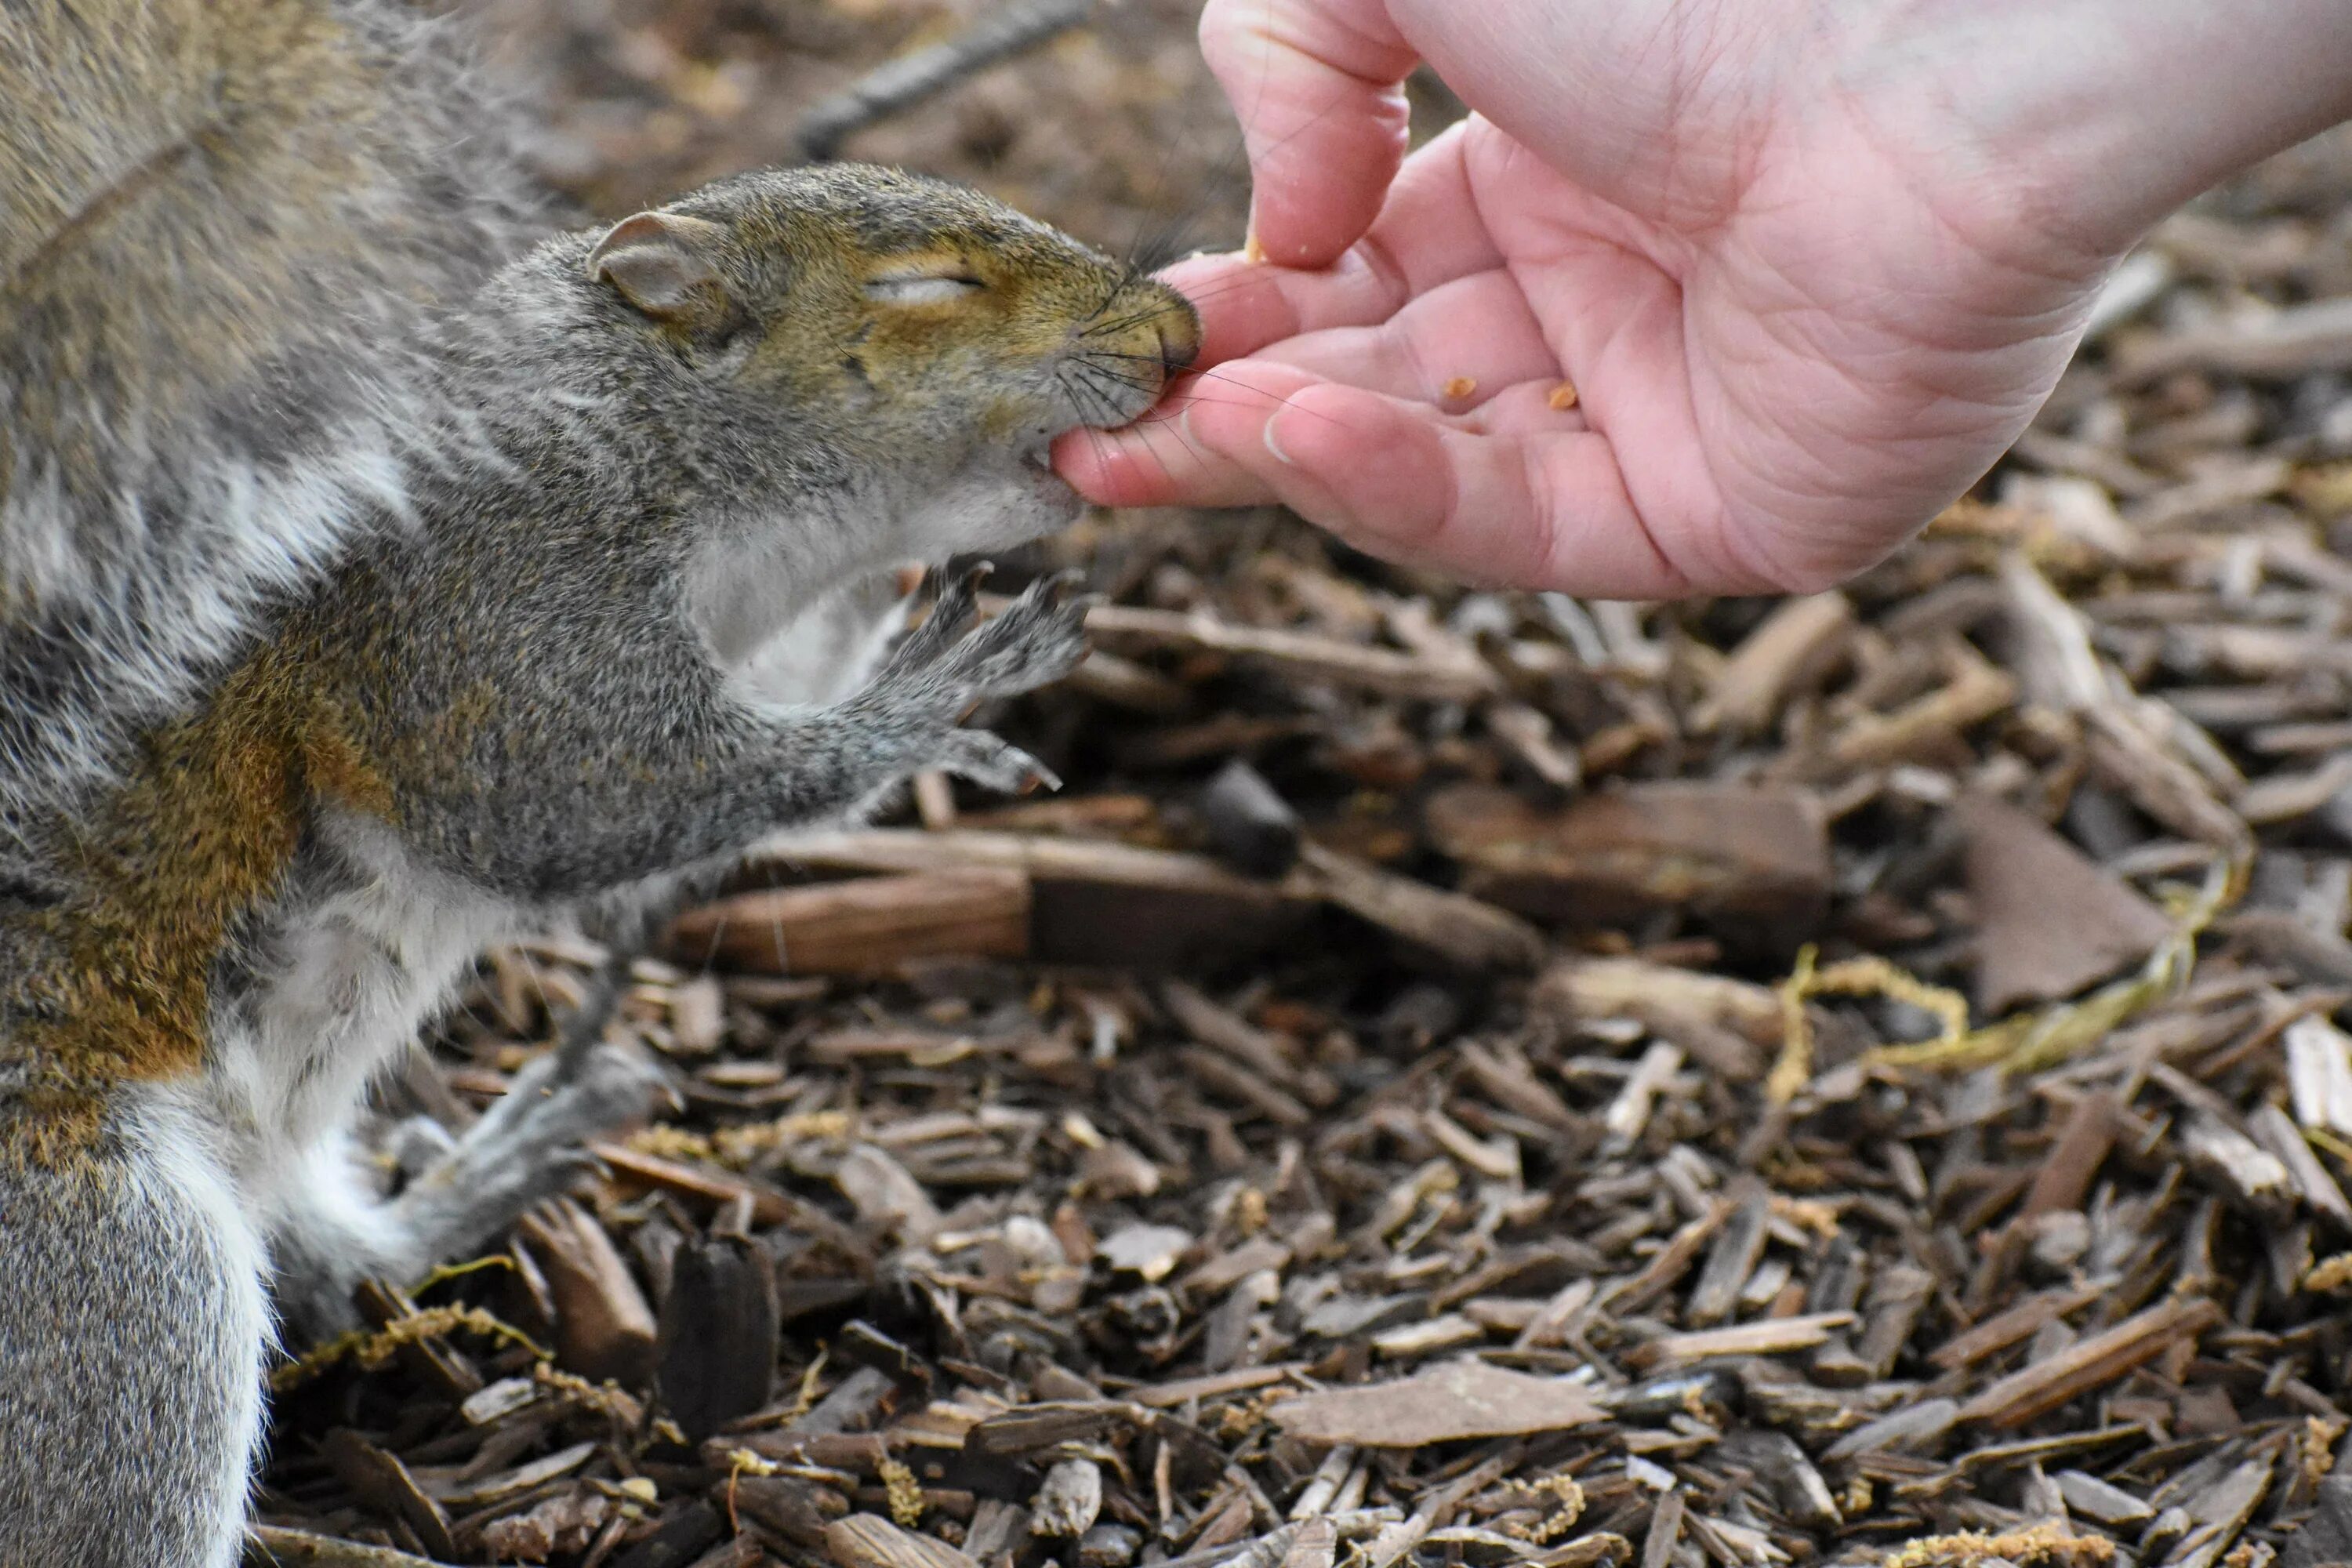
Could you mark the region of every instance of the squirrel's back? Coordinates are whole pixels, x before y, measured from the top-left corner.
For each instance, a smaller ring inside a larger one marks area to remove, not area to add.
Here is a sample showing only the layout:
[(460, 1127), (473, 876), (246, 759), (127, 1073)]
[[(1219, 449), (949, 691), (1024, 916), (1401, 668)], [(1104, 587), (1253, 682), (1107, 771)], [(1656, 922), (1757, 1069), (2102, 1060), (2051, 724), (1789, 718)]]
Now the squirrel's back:
[(532, 192), (511, 151), (505, 117), (486, 102), (446, 24), (414, 14), (402, 0), (0, 0), (0, 852), (26, 812), (69, 798), (131, 725), (172, 706), (238, 636), (259, 598), (304, 576), (370, 509), (397, 511), (401, 456), (445, 424), (419, 372), (418, 334), (435, 305), (458, 300), (538, 232)]

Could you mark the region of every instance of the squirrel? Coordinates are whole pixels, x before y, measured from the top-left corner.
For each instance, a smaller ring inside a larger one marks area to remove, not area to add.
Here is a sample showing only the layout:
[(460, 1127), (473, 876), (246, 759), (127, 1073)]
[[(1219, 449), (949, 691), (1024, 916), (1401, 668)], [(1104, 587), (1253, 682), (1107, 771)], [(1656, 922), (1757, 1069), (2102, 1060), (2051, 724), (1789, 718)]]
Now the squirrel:
[(238, 1557), (273, 1338), (348, 1327), (360, 1280), (404, 1281), (488, 1241), (580, 1170), (583, 1140), (642, 1110), (658, 1075), (618, 1044), (542, 1055), (492, 1109), (384, 1196), (357, 1159), (364, 1094), (490, 942), (659, 894), (780, 829), (851, 813), (898, 779), (936, 767), (1003, 789), (1047, 776), (1016, 747), (960, 722), (977, 703), (1054, 680), (1083, 656), (1083, 604), (1048, 580), (975, 627), (975, 577), (957, 580), (896, 644), (872, 630), (893, 565), (1008, 547), (1066, 525), (1078, 505), (1045, 458), (1058, 434), (1138, 418), (1198, 350), (1198, 321), (1180, 296), (973, 191), (885, 170), (835, 164), (740, 174), (595, 232), (555, 232), (455, 28), (386, 0), (9, 0), (0, 6), (0, 1563), (8, 1568), (223, 1568)]

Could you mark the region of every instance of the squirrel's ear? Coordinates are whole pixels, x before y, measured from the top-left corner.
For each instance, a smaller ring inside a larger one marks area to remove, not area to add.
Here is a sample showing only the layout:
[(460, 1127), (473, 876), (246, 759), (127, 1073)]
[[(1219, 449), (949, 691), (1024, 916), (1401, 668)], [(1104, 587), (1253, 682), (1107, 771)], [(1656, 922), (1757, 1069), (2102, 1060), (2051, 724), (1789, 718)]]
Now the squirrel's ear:
[(612, 287), (637, 310), (659, 321), (698, 332), (719, 329), (734, 314), (731, 301), (710, 256), (722, 231), (718, 225), (680, 214), (645, 211), (619, 222), (591, 250), (584, 267), (591, 279)]

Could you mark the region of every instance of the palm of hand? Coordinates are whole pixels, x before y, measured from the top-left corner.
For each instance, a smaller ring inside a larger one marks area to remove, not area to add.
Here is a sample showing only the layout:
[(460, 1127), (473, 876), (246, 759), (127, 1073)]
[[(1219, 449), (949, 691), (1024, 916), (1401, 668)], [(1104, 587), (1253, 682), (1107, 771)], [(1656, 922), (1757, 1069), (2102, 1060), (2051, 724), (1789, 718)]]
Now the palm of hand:
[[(1251, 500), (1267, 490), (1376, 552), (1495, 580), (1646, 598), (1692, 591), (1809, 590), (1866, 565), (1974, 480), (2026, 423), (2065, 363), (2104, 262), (2053, 237), (2019, 248), (2004, 237), (2032, 231), (2000, 194), (2015, 180), (1980, 182), (1908, 155), (1899, 117), (1875, 119), (1813, 82), (1693, 79), (1651, 103), (1516, 104), (1505, 80), (1481, 100), (1479, 62), (1439, 64), (1480, 101), (1526, 125), (1536, 149), (1477, 117), (1412, 158), (1369, 234), (1328, 270), (1253, 266), (1232, 258), (1188, 263), (1171, 275), (1201, 302), (1207, 328), (1206, 372), (1179, 423), (1064, 458), (1064, 470), (1102, 500)], [(1573, 411), (1556, 407), (1562, 378), (1580, 397)]]

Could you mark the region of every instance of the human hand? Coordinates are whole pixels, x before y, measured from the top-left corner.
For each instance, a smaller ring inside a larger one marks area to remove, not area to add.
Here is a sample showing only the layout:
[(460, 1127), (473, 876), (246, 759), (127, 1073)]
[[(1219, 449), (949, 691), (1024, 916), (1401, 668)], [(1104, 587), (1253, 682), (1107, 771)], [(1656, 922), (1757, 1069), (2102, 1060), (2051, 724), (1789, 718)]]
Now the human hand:
[[(1165, 275), (1202, 309), (1202, 367), (1151, 419), (1116, 436), (1066, 439), (1055, 463), (1088, 496), (1111, 504), (1249, 504), (1276, 499), (1370, 552), (1480, 579), (1612, 597), (1815, 589), (1874, 562), (1979, 477), (2023, 427), (2064, 368), (2104, 273), (2146, 225), (2214, 179), (2352, 112), (2352, 10), (2335, 0), (2286, 0), (2249, 12), (2182, 0), (1209, 0), (1202, 47), (1242, 120), (1255, 182), (1252, 229), (1267, 259), (1201, 258)], [(1425, 58), (1477, 112), (1405, 161), (1402, 79)]]

